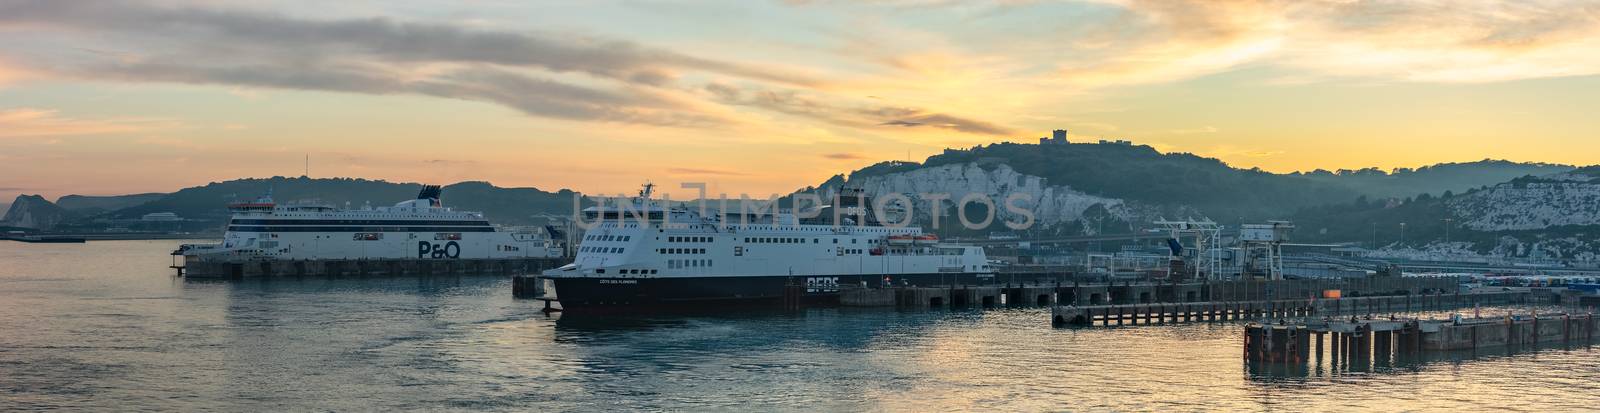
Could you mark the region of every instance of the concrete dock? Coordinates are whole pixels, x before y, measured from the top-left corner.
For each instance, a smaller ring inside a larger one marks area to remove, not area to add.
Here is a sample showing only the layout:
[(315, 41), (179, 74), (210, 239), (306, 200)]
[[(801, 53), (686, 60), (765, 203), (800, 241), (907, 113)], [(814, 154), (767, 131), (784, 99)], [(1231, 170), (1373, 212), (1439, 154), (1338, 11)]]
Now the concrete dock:
[(514, 259), (392, 259), (336, 260), (262, 261), (195, 261), (173, 266), (180, 275), (192, 278), (234, 279), (268, 277), (324, 276), (391, 276), (414, 275), (465, 275), (488, 274), (506, 275), (534, 273), (564, 264), (565, 260), (557, 258), (518, 258)]
[(1451, 309), (1481, 305), (1521, 304), (1539, 299), (1532, 293), (1525, 291), (1514, 292), (1409, 294), (1405, 295), (1322, 299), (1305, 299), (1136, 304), (1085, 306), (1052, 306), (1052, 325), (1073, 326), (1158, 324), (1184, 322), (1247, 320), (1251, 319), (1388, 313)]
[(1447, 277), (1398, 277), (1384, 278), (1298, 280), (1250, 280), (1176, 283), (1146, 282), (1086, 283), (1035, 283), (929, 286), (894, 286), (877, 288), (844, 286), (840, 291), (839, 304), (845, 306), (870, 307), (929, 308), (975, 306), (996, 307), (1073, 305), (1077, 306), (1290, 300), (1303, 300), (1321, 295), (1325, 290), (1340, 290), (1347, 296), (1397, 296), (1435, 294), (1458, 291), (1457, 280)]
[(1386, 360), (1393, 356), (1432, 351), (1475, 350), (1488, 347), (1523, 347), (1554, 343), (1586, 345), (1593, 342), (1595, 330), (1600, 325), (1592, 314), (1543, 314), (1532, 313), (1525, 315), (1447, 320), (1311, 318), (1294, 323), (1269, 324), (1251, 323), (1245, 327), (1244, 357), (1249, 361), (1256, 362), (1297, 364), (1326, 356), (1338, 363), (1364, 363), (1376, 359)]

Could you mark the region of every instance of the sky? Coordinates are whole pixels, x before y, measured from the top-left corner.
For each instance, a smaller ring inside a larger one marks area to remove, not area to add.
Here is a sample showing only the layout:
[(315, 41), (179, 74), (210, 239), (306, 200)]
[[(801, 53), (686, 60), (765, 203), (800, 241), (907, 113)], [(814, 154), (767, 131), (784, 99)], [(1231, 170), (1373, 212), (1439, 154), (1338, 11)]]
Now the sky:
[(0, 169), (0, 197), (166, 191), (234, 178), (303, 175), (438, 183), (477, 180), (501, 185), (619, 194), (650, 180), (677, 192), (677, 182), (706, 182), (714, 193), (780, 194), (884, 160), (920, 160), (943, 150), (999, 142), (1033, 142), (1053, 129), (1067, 129), (1072, 140), (1126, 139), (1169, 152), (1188, 152), (1276, 172), (1407, 167), (1490, 158), (1583, 165), (1600, 164), (1600, 2), (1586, 1), (948, 1), (366, 1), (0, 1)]

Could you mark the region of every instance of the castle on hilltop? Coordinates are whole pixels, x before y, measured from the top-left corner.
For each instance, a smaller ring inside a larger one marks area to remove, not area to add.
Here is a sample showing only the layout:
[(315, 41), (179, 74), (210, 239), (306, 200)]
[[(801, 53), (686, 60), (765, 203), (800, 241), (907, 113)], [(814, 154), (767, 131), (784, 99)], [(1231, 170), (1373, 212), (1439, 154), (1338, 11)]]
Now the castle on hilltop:
[(1039, 138), (1040, 142), (1040, 145), (1064, 145), (1069, 143), (1066, 137), (1068, 131), (1064, 129), (1057, 129), (1052, 131), (1052, 136)]

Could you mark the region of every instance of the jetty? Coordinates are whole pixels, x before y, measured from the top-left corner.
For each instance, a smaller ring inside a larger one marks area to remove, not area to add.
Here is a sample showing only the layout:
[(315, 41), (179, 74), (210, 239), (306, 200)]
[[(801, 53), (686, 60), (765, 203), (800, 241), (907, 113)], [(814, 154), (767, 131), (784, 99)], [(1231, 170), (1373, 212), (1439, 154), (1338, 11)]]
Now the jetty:
[(1458, 316), (1448, 320), (1343, 317), (1309, 318), (1295, 322), (1255, 323), (1246, 324), (1244, 338), (1244, 358), (1252, 362), (1299, 364), (1326, 356), (1343, 363), (1363, 363), (1375, 359), (1386, 360), (1393, 356), (1446, 351), (1476, 350), (1487, 347), (1536, 347), (1542, 344), (1559, 343), (1592, 343), (1598, 323), (1593, 314), (1545, 314), (1531, 313), (1526, 315), (1507, 315), (1502, 317), (1462, 318)]
[(1128, 281), (1112, 282), (1038, 282), (919, 286), (840, 286), (839, 305), (854, 307), (940, 308), (944, 307), (1095, 306), (1142, 305), (1165, 303), (1249, 302), (1289, 300), (1303, 300), (1337, 291), (1343, 296), (1381, 296), (1436, 295), (1459, 290), (1457, 279), (1452, 277), (1366, 277), (1339, 279), (1253, 280), (1179, 282)]
[(1505, 292), (1413, 294), (1359, 297), (1167, 303), (1084, 306), (1052, 306), (1052, 324), (1058, 326), (1093, 326), (1166, 324), (1170, 323), (1248, 320), (1264, 318), (1279, 318), (1446, 310), (1481, 305), (1498, 305), (1523, 304), (1543, 299), (1528, 291), (1503, 291)]

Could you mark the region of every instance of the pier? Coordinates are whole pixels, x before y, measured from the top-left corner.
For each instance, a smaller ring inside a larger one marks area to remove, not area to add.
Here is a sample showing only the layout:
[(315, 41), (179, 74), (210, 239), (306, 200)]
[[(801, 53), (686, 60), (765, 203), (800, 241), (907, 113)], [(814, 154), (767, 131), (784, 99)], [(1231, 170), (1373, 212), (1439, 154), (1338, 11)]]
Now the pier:
[(1407, 296), (1438, 295), (1459, 290), (1456, 279), (1449, 277), (1397, 277), (1391, 278), (1314, 279), (1302, 280), (1250, 280), (1176, 283), (1168, 282), (1100, 282), (1090, 283), (1068, 282), (999, 283), (978, 285), (896, 286), (873, 287), (841, 286), (838, 303), (843, 306), (873, 307), (928, 308), (974, 306), (1075, 306), (1079, 307), (1129, 305), (1137, 306), (1164, 303), (1251, 302), (1261, 301), (1304, 300), (1322, 295), (1331, 290), (1337, 290), (1346, 296)]
[(1087, 306), (1052, 306), (1052, 325), (1084, 326), (1139, 325), (1191, 322), (1247, 320), (1254, 319), (1389, 313), (1452, 309), (1477, 305), (1498, 305), (1526, 303), (1536, 299), (1533, 292), (1514, 292), (1410, 294), (1406, 295), (1320, 299), (1304, 299), (1135, 304)]
[(172, 265), (179, 275), (194, 278), (240, 279), (245, 278), (323, 276), (378, 276), (512, 274), (534, 273), (564, 264), (565, 260), (558, 258), (509, 258), (505, 259), (386, 259), (340, 260), (254, 261), (195, 261)]
[(1245, 327), (1244, 357), (1251, 362), (1298, 364), (1325, 357), (1342, 364), (1358, 363), (1364, 364), (1373, 360), (1387, 360), (1396, 355), (1411, 355), (1426, 352), (1473, 350), (1488, 347), (1534, 347), (1550, 343), (1592, 343), (1598, 320), (1591, 314), (1534, 314), (1447, 320), (1397, 319), (1307, 319), (1301, 322), (1272, 324), (1252, 323)]

